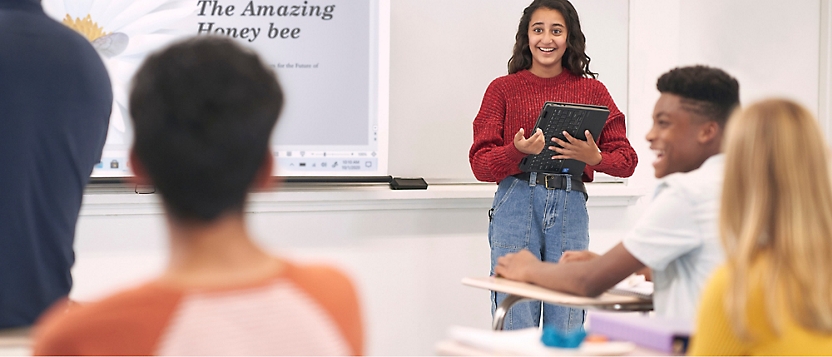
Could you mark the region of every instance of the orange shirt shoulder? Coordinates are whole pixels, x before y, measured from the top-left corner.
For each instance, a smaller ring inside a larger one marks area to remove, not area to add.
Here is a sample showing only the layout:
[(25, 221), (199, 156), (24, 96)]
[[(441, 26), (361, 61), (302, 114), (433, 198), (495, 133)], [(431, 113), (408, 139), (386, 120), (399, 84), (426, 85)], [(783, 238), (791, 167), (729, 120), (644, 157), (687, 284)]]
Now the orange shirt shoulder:
[[(243, 319), (245, 323), (260, 324), (274, 331), (293, 330), (292, 321), (280, 321), (288, 326), (276, 327), (276, 321), (270, 315), (286, 316), (277, 310), (290, 308), (294, 300), (300, 308), (313, 308), (307, 316), (322, 316), (318, 326), (332, 325), (348, 348), (343, 354), (363, 355), (363, 331), (358, 299), (350, 278), (334, 268), (318, 265), (305, 266), (286, 263), (275, 276), (258, 284), (218, 289), (179, 289), (154, 282), (119, 293), (96, 303), (68, 306), (65, 302), (57, 304), (46, 313), (36, 327), (34, 355), (152, 355), (160, 352), (160, 344), (179, 348), (192, 346), (186, 336), (195, 333), (218, 333), (218, 329), (181, 319), (200, 318), (206, 314), (188, 314), (201, 306), (213, 306), (210, 315), (225, 316), (227, 321), (248, 313)], [(304, 346), (316, 345), (314, 339), (327, 337), (308, 334), (302, 338), (293, 338), (288, 343), (298, 342), (290, 351), (303, 352)], [(283, 302), (263, 298), (263, 291), (295, 291), (287, 296), (296, 297)], [(252, 312), (234, 310), (239, 306), (251, 306)], [(210, 343), (194, 347), (210, 348)], [(227, 342), (223, 347), (235, 346)], [(274, 341), (282, 347), (287, 344)], [(313, 305), (305, 304), (312, 300)]]

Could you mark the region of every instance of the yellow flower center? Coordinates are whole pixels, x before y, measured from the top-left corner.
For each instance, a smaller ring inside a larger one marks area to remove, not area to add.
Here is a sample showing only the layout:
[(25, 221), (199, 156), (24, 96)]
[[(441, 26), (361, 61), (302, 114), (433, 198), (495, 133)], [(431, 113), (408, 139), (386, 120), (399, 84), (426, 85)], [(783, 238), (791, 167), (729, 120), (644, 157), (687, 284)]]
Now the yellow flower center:
[(104, 32), (102, 27), (101, 27), (96, 23), (92, 21), (89, 13), (85, 18), (81, 19), (76, 17), (74, 21), (68, 13), (61, 23), (72, 29), (84, 36), (91, 42), (101, 37), (110, 34)]

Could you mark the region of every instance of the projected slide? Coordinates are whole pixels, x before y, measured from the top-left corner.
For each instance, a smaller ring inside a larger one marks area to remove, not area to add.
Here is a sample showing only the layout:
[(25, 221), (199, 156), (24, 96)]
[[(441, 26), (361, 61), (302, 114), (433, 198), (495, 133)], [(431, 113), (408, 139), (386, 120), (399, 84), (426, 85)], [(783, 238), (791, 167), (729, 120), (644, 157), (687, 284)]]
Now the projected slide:
[(387, 153), (389, 45), (389, 0), (151, 0), (42, 0), (44, 10), (52, 17), (85, 36), (101, 55), (110, 74), (114, 92), (113, 110), (102, 160), (93, 173), (93, 177), (122, 177), (131, 175), (127, 159), (132, 133), (129, 120), (128, 101), (131, 77), (147, 55), (177, 40), (192, 36), (226, 36), (257, 51), (277, 73), (285, 93), (286, 104), (273, 137), (273, 153), (277, 163), (275, 174), (283, 176), (370, 176), (387, 174)]

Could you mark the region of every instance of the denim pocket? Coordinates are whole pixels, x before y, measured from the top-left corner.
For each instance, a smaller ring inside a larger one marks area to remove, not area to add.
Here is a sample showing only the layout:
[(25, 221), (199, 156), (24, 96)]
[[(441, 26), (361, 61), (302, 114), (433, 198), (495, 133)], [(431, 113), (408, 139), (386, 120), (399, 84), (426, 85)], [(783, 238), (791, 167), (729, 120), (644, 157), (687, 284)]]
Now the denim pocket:
[(587, 250), (589, 241), (589, 219), (586, 204), (586, 197), (583, 192), (575, 191), (567, 192), (563, 213), (562, 240), (562, 251), (573, 250)]
[(511, 176), (510, 176), (505, 179), (499, 183), (498, 188), (495, 194), (491, 209), (491, 216), (495, 215), (500, 207), (509, 198), (511, 193), (515, 188), (518, 183), (523, 181), (520, 180)]
[(502, 182), (495, 195), (492, 219), (489, 226), (489, 241), (493, 253), (503, 254), (513, 252), (528, 247), (529, 216), (531, 187), (527, 186), (525, 181), (510, 177)]

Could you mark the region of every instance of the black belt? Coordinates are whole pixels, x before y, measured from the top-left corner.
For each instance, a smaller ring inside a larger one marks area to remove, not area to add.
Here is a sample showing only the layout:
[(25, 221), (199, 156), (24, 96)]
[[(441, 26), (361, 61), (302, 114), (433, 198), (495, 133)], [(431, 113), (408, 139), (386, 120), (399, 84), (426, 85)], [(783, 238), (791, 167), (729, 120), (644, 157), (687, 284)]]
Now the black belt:
[[(585, 185), (579, 178), (572, 176), (557, 174), (547, 174), (538, 172), (536, 176), (536, 184), (543, 185), (548, 189), (567, 189), (567, 179), (571, 179), (571, 190), (587, 193)], [(513, 176), (518, 179), (529, 182), (531, 177), (530, 173), (521, 173)]]

